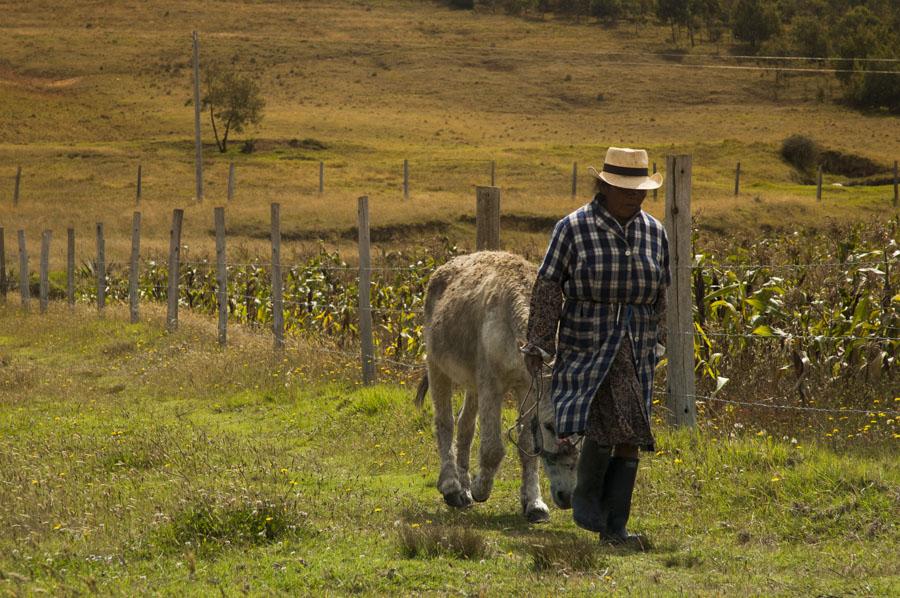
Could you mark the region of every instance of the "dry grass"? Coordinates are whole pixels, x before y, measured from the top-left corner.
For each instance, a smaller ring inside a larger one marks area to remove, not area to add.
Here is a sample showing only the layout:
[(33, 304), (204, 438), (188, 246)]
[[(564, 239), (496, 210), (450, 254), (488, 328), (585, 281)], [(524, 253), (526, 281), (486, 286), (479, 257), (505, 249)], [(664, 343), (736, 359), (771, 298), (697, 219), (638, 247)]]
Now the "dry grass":
[[(65, 225), (79, 230), (79, 256), (93, 255), (93, 223), (105, 220), (111, 259), (127, 259), (136, 165), (143, 163), (145, 254), (166, 254), (172, 208), (187, 208), (185, 238), (191, 256), (211, 252), (212, 205), (223, 203), (229, 160), (237, 163), (238, 193), (227, 220), (242, 232), (231, 240), (229, 252), (265, 255), (269, 201), (282, 202), (285, 229), (308, 237), (323, 233), (340, 247), (353, 242), (344, 235), (355, 223), (355, 197), (366, 193), (373, 199), (373, 225), (386, 226), (433, 221), (445, 223), (441, 233), (471, 245), (472, 229), (457, 218), (473, 212), (473, 185), (489, 182), (489, 160), (496, 159), (505, 212), (556, 217), (588, 198), (590, 181), (586, 165), (599, 163), (606, 145), (646, 145), (662, 168), (666, 152), (694, 154), (695, 209), (712, 230), (754, 233), (762, 226), (814, 225), (826, 215), (864, 217), (883, 211), (888, 189), (829, 189), (821, 206), (811, 202), (815, 190), (794, 183), (792, 170), (776, 156), (782, 139), (798, 131), (829, 147), (889, 163), (900, 154), (896, 117), (859, 114), (815, 98), (837, 85), (830, 77), (790, 77), (774, 98), (772, 73), (688, 70), (669, 64), (650, 68), (622, 66), (602, 53), (613, 51), (643, 53), (671, 50), (664, 27), (607, 29), (555, 19), (541, 22), (447, 10), (422, 2), (207, 3), (166, 1), (149, 4), (20, 3), (2, 22), (0, 92), (6, 112), (0, 123), (2, 178), (0, 219), (8, 233), (26, 227), (33, 249), (41, 229), (55, 229), (54, 261), (61, 263)], [(239, 67), (260, 77), (268, 104), (264, 124), (244, 136), (257, 139), (258, 153), (219, 155), (209, 141), (206, 151), (206, 204), (193, 206), (192, 111), (190, 105), (190, 30), (201, 29), (203, 58), (240, 56)], [(528, 251), (544, 246), (546, 231), (508, 232), (505, 242)], [(412, 202), (400, 200), (401, 164), (410, 159)], [(23, 165), (22, 206), (10, 207), (15, 165)], [(741, 159), (744, 176), (742, 198), (731, 198), (733, 167)], [(580, 199), (569, 199), (571, 163), (580, 163)], [(319, 159), (326, 161), (326, 198), (316, 196)], [(385, 243), (410, 243), (435, 233), (411, 231)], [(326, 149), (295, 148), (292, 139), (318, 139)], [(286, 252), (307, 253), (315, 241), (290, 241)], [(713, 54), (721, 48), (700, 45), (694, 53)], [(660, 216), (662, 202), (648, 208)]]
[(423, 527), (418, 524), (402, 524), (399, 528), (398, 532), (401, 551), (406, 558), (434, 558), (442, 556), (472, 560), (477, 560), (490, 556), (491, 550), (483, 535), (474, 530), (463, 527), (451, 527), (435, 525), (427, 525)]

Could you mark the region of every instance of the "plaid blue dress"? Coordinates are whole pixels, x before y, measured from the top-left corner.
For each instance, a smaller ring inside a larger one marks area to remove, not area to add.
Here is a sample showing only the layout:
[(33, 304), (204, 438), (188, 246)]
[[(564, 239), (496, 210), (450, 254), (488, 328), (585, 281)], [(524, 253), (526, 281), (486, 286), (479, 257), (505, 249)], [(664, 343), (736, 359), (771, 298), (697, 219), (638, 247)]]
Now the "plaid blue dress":
[(538, 276), (558, 284), (563, 291), (564, 301), (558, 329), (556, 358), (552, 378), (552, 396), (556, 410), (557, 436), (562, 437), (574, 433), (583, 433), (586, 428), (590, 405), (609, 369), (625, 335), (630, 335), (638, 377), (648, 415), (650, 411), (659, 326), (656, 302), (670, 282), (668, 240), (662, 223), (642, 210), (623, 226), (604, 208), (599, 197), (570, 214), (556, 224)]

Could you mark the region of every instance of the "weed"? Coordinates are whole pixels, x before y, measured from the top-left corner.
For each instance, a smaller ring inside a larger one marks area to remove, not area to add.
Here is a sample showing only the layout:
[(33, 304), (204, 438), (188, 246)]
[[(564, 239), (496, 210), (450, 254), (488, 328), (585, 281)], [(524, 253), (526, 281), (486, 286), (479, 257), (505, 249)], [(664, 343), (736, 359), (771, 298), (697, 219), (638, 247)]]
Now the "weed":
[(535, 571), (579, 572), (590, 571), (606, 566), (605, 562), (600, 558), (599, 545), (596, 538), (588, 538), (581, 536), (569, 536), (561, 538), (546, 538), (543, 542), (529, 544), (527, 549), (532, 558), (532, 565)]
[(435, 558), (441, 556), (447, 556), (460, 559), (477, 560), (489, 557), (491, 553), (490, 548), (482, 534), (466, 527), (453, 527), (428, 524), (423, 526), (415, 524), (400, 524), (398, 531), (401, 552), (408, 558)]
[(294, 509), (292, 504), (281, 498), (273, 497), (248, 497), (231, 498), (225, 505), (206, 499), (201, 499), (187, 505), (173, 515), (168, 525), (158, 532), (158, 543), (172, 550), (179, 551), (187, 547), (194, 547), (200, 553), (209, 553), (227, 547), (261, 545), (271, 543), (298, 532), (303, 525), (303, 521)]
[(663, 561), (664, 566), (671, 568), (691, 568), (699, 566), (702, 562), (702, 558), (698, 554), (688, 551), (690, 552), (680, 552), (666, 556)]

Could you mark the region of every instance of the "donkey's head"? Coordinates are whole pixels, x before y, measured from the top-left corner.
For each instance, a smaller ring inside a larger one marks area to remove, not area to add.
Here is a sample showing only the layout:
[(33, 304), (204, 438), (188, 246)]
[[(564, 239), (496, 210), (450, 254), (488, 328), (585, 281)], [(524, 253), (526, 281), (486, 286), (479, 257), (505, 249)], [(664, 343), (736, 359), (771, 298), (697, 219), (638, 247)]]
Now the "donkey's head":
[(550, 481), (552, 499), (557, 506), (564, 509), (571, 508), (571, 501), (577, 477), (576, 469), (580, 451), (580, 444), (571, 442), (567, 439), (559, 440), (556, 433), (555, 410), (550, 396), (549, 381), (545, 378), (536, 416), (532, 419), (531, 426), (535, 449), (540, 454), (546, 474)]

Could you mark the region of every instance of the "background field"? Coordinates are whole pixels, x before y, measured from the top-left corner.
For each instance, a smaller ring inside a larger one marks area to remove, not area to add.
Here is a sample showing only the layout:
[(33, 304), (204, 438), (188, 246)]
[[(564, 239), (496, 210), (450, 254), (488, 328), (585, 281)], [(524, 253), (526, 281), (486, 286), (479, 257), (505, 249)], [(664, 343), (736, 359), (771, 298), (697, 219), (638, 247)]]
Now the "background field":
[[(165, 249), (172, 207), (186, 207), (186, 239), (192, 250), (209, 251), (212, 205), (224, 203), (228, 161), (237, 162), (238, 198), (228, 209), (228, 221), (245, 240), (243, 250), (265, 254), (269, 201), (282, 202), (285, 229), (300, 239), (320, 235), (336, 242), (355, 221), (355, 197), (368, 193), (373, 202), (373, 226), (394, 226), (393, 244), (408, 244), (438, 234), (471, 245), (472, 227), (458, 218), (473, 213), (474, 185), (489, 183), (489, 160), (496, 160), (505, 213), (558, 217), (590, 198), (589, 164), (599, 165), (607, 145), (646, 146), (662, 168), (666, 152), (694, 155), (694, 206), (701, 229), (711, 234), (753, 236), (769, 231), (822, 225), (827, 218), (866, 220), (889, 212), (890, 187), (830, 188), (837, 177), (826, 176), (825, 201), (815, 204), (813, 186), (798, 184), (795, 172), (776, 155), (782, 139), (800, 132), (831, 148), (867, 157), (887, 166), (900, 156), (899, 117), (854, 112), (831, 101), (840, 95), (834, 75), (789, 74), (778, 84), (773, 71), (686, 69), (677, 59), (652, 58), (650, 52), (727, 53), (727, 44), (672, 48), (666, 26), (607, 28), (560, 19), (532, 20), (451, 10), (419, 2), (206, 3), (192, 2), (118, 2), (107, 5), (49, 2), (13, 2), (7, 6), (0, 42), (0, 221), (9, 231), (24, 226), (34, 239), (42, 229), (75, 225), (89, 255), (94, 222), (105, 220), (112, 254), (126, 256), (137, 164), (143, 164), (145, 245), (149, 251)], [(259, 77), (267, 104), (264, 122), (238, 138), (255, 138), (257, 152), (242, 155), (237, 142), (225, 157), (215, 150), (208, 121), (204, 114), (206, 203), (194, 206), (190, 49), (192, 29), (201, 31), (201, 59), (236, 59), (238, 69)], [(504, 234), (508, 246), (538, 253), (546, 245), (546, 223)], [(15, 211), (10, 205), (15, 167), (23, 166), (22, 205)], [(411, 201), (401, 202), (402, 159), (411, 162)], [(580, 162), (580, 193), (576, 201), (569, 198), (572, 161)], [(742, 161), (743, 195), (732, 198), (734, 164)], [(326, 197), (317, 197), (318, 161), (326, 161)], [(317, 140), (327, 149), (305, 149), (304, 139)], [(310, 242), (293, 241), (296, 252), (308, 252)], [(662, 198), (648, 209), (661, 216)], [(702, 62), (721, 66), (727, 62), (709, 57)]]

